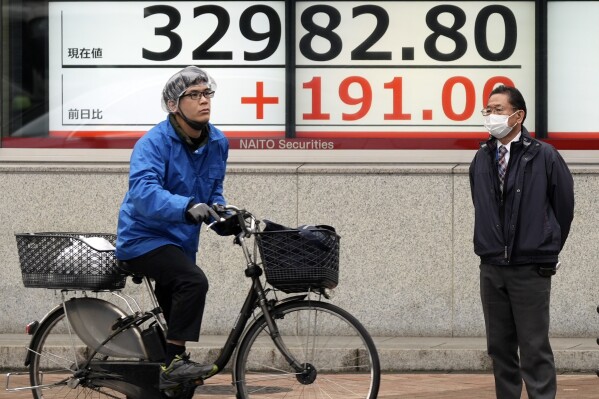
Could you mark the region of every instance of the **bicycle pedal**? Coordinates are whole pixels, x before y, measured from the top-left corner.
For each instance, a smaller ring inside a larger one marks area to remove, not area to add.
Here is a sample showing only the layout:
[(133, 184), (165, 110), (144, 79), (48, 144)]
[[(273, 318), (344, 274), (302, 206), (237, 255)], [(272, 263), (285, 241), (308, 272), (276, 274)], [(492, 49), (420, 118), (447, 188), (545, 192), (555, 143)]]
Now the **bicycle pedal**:
[(166, 397), (174, 399), (182, 398), (186, 393), (194, 391), (196, 387), (200, 386), (204, 384), (204, 380), (200, 378), (200, 379), (186, 381), (181, 383), (175, 387), (170, 389), (166, 389), (162, 391)]

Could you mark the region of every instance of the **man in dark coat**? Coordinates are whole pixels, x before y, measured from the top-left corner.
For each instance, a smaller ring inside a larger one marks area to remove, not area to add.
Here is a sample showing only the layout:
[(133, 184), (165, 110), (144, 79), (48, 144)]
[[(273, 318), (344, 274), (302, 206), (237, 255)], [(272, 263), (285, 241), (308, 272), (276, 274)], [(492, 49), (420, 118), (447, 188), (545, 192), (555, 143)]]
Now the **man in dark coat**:
[(514, 87), (500, 86), (491, 91), (486, 108), (482, 112), (485, 119), (485, 126), (491, 135), (490, 139), (482, 144), (470, 166), (471, 193), (475, 211), (474, 250), (480, 258), (480, 287), (487, 338), (488, 354), (492, 359), (497, 399), (520, 399), (524, 380), (529, 399), (554, 399), (556, 394), (556, 373), (553, 354), (549, 340), (550, 302), (551, 277), (559, 267), (558, 256), (567, 239), (573, 217), (574, 205), (573, 179), (568, 167), (558, 152), (551, 145), (532, 138), (523, 125), (526, 115), (526, 105), (521, 93)]

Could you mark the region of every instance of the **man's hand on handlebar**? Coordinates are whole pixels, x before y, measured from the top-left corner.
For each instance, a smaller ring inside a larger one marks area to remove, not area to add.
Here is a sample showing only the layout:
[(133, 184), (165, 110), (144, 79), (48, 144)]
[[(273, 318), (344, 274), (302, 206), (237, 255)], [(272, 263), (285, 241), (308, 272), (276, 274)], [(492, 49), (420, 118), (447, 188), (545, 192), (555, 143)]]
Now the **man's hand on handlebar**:
[(213, 208), (208, 205), (204, 203), (200, 203), (194, 204), (195, 203), (190, 203), (186, 212), (186, 217), (190, 222), (199, 224), (203, 222), (206, 223), (210, 223), (212, 220), (220, 222), (221, 218), (217, 212)]
[(228, 213), (227, 210), (226, 205), (216, 203), (212, 205), (212, 208), (221, 216), (225, 216), (222, 214)]
[(215, 218), (216, 222), (209, 225), (216, 233), (222, 236), (228, 236), (233, 235), (237, 236), (242, 230), (240, 225), (238, 216), (234, 212), (227, 210), (226, 206), (221, 204), (213, 204), (212, 207), (213, 210), (218, 213), (219, 218)]

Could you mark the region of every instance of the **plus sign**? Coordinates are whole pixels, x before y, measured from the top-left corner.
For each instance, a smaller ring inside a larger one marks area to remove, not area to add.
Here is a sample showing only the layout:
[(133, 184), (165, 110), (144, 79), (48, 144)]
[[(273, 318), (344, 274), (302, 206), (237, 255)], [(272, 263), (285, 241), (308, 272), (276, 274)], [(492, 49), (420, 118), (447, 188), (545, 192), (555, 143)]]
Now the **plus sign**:
[(264, 104), (278, 104), (279, 102), (278, 97), (264, 97), (264, 82), (256, 82), (256, 97), (241, 97), (241, 104), (256, 104), (256, 119), (264, 119)]

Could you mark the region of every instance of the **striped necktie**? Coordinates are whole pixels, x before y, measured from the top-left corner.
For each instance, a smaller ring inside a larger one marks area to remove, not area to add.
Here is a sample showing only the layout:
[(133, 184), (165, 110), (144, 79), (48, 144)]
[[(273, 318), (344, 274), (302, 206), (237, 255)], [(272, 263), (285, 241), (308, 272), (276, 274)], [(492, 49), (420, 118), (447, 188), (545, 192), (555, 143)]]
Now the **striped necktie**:
[(503, 193), (504, 185), (504, 181), (507, 168), (507, 163), (505, 155), (506, 155), (508, 151), (506, 147), (504, 146), (500, 146), (498, 150), (498, 172), (501, 192)]

